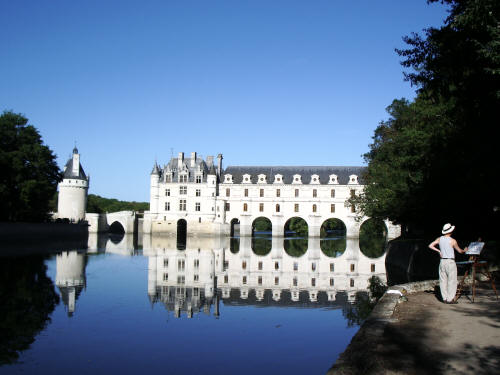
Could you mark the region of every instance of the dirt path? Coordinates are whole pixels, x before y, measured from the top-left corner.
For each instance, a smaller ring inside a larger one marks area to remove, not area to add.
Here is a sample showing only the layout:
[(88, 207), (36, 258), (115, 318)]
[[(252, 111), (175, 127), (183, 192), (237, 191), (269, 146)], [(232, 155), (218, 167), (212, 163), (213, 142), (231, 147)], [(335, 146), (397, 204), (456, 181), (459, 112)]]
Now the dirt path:
[(497, 300), (490, 286), (485, 284), (480, 287), (474, 303), (466, 296), (462, 296), (457, 305), (442, 304), (431, 291), (412, 294), (408, 296), (408, 301), (398, 304), (393, 315), (394, 321), (390, 323), (382, 322), (369, 322), (370, 327), (354, 337), (350, 347), (342, 354), (343, 364), (332, 368), (329, 373), (334, 374), (500, 374), (500, 300)]

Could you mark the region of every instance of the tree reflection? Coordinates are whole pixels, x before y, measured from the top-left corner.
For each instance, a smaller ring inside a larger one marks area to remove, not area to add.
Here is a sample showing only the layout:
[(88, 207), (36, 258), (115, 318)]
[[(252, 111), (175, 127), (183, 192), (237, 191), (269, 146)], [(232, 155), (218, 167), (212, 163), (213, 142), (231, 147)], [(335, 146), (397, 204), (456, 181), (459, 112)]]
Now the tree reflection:
[(230, 249), (231, 253), (236, 254), (239, 252), (240, 244), (240, 238), (230, 238)]
[(42, 330), (50, 320), (49, 316), (59, 302), (59, 298), (55, 290), (53, 282), (46, 274), (46, 268), (43, 256), (33, 256), (29, 257), (9, 257), (1, 258), (0, 267), (0, 298), (2, 302), (0, 308), (0, 365), (8, 364), (16, 362), (20, 352), (28, 349), (34, 341), (37, 334)]
[(289, 238), (284, 240), (284, 248), (286, 252), (289, 256), (296, 257), (300, 257), (306, 253), (308, 248), (308, 239), (306, 238)]
[(257, 236), (253, 236), (252, 239), (251, 245), (253, 252), (257, 255), (264, 256), (268, 254), (271, 250), (272, 244), (272, 239), (271, 235), (261, 235)]
[(387, 229), (383, 221), (375, 219), (368, 219), (361, 225), (360, 230), (359, 244), (361, 252), (366, 256), (370, 258), (377, 258), (383, 255), (385, 251), (387, 240)]

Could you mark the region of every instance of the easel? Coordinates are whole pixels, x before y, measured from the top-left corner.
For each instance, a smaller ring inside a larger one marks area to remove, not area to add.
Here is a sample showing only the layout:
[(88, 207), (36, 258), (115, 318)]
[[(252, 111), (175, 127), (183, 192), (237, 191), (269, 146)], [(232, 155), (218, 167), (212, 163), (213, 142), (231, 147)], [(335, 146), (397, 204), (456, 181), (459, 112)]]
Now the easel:
[[(457, 292), (454, 301), (457, 301), (460, 297), (465, 286), (465, 281), (469, 273), (472, 273), (472, 302), (474, 302), (475, 295), (476, 291), (476, 272), (485, 275), (490, 282), (498, 301), (498, 294), (494, 282), (493, 278), (491, 274), (488, 269), (488, 262), (484, 260), (479, 259), (481, 250), (484, 246), (484, 242), (478, 242), (474, 243), (471, 243), (469, 247), (470, 249), (466, 254), (470, 254), (469, 260), (462, 262), (456, 262), (457, 265), (469, 265), (464, 275), (457, 288)], [(471, 249), (473, 246), (477, 247), (473, 250)]]

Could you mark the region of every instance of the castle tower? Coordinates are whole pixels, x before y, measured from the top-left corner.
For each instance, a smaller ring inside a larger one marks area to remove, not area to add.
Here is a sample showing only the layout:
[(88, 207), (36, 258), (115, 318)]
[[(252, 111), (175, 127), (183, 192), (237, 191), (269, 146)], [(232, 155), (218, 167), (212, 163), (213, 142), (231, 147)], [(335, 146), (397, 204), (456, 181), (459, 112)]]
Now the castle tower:
[(76, 147), (73, 150), (73, 155), (66, 163), (63, 174), (63, 181), (59, 183), (58, 188), (59, 192), (58, 199), (58, 218), (65, 218), (75, 222), (85, 219), (86, 208), (89, 183), (89, 177), (87, 177), (80, 163), (80, 156)]

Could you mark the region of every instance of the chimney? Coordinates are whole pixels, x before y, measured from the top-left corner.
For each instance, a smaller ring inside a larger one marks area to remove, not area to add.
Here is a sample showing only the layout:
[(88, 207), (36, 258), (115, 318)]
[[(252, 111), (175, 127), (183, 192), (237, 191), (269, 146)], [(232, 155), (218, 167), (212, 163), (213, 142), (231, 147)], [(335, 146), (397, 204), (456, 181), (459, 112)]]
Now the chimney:
[(222, 171), (222, 161), (223, 157), (222, 154), (218, 154), (217, 157), (218, 160), (217, 173), (219, 177), (220, 178)]
[(194, 168), (196, 166), (196, 162), (197, 154), (196, 152), (191, 152), (191, 157), (190, 162), (191, 168)]
[(178, 155), (178, 170), (181, 170), (182, 168), (183, 163), (184, 159), (184, 154), (183, 152), (179, 152)]
[(209, 168), (213, 165), (214, 159), (214, 157), (212, 156), (207, 156), (206, 159), (206, 163)]

